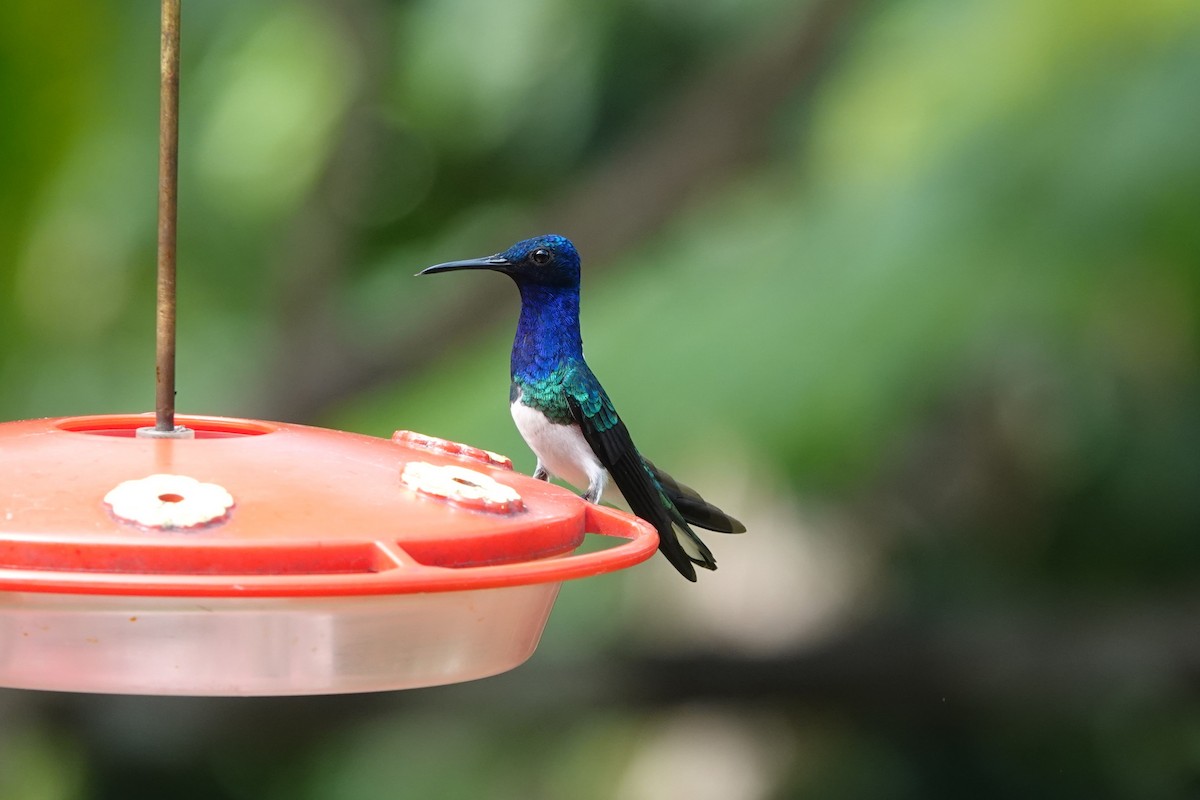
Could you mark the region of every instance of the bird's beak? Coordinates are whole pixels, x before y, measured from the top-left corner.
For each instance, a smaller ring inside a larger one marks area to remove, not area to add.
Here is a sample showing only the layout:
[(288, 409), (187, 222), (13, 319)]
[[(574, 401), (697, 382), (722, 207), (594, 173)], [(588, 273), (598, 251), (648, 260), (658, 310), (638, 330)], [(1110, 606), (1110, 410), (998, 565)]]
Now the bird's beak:
[(417, 274), (418, 276), (458, 270), (475, 269), (485, 269), (505, 272), (512, 266), (512, 262), (500, 255), (494, 255), (488, 257), (441, 263), (424, 269)]

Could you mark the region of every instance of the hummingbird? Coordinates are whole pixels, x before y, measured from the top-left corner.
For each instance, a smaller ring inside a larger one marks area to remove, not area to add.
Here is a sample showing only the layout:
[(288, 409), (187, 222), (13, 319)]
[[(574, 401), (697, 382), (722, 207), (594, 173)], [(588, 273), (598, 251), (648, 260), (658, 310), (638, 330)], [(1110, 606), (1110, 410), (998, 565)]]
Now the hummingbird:
[(715, 571), (716, 559), (690, 526), (726, 533), (744, 533), (745, 526), (655, 466), (638, 451), (620, 415), (584, 359), (579, 318), (581, 265), (579, 254), (570, 240), (560, 235), (544, 235), (520, 241), (501, 253), (481, 258), (441, 263), (422, 270), (418, 276), (473, 268), (505, 273), (517, 284), (521, 299), (521, 310), (511, 355), (510, 409), (517, 428), (538, 460), (532, 477), (546, 481), (555, 476), (584, 491), (583, 499), (598, 504), (612, 483), (634, 514), (652, 524), (659, 534), (659, 550), (686, 579), (696, 582), (696, 566)]

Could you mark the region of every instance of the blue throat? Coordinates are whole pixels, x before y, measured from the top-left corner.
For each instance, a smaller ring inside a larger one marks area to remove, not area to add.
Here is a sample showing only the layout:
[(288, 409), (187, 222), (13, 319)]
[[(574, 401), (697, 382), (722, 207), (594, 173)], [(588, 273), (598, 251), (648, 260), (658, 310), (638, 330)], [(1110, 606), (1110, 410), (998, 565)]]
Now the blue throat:
[(511, 356), (511, 373), (513, 381), (522, 384), (536, 384), (549, 378), (566, 363), (583, 360), (579, 318), (579, 289), (519, 284), (522, 301), (522, 307)]

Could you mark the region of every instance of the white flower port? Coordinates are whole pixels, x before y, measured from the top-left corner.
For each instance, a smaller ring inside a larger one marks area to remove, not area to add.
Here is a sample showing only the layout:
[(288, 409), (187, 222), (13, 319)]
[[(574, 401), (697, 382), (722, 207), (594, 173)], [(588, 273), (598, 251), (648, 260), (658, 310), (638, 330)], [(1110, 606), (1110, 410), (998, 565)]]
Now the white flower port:
[(123, 521), (149, 528), (162, 529), (182, 529), (197, 528), (226, 518), (234, 505), (233, 496), (222, 486), (212, 483), (204, 483), (190, 476), (161, 473), (122, 482), (105, 495), (104, 500), (114, 516)]
[(512, 513), (522, 510), (524, 506), (520, 494), (514, 489), (481, 472), (463, 467), (452, 465), (441, 466), (423, 462), (415, 461), (407, 464), (401, 474), (401, 482), (410, 489), (471, 508), (499, 513)]

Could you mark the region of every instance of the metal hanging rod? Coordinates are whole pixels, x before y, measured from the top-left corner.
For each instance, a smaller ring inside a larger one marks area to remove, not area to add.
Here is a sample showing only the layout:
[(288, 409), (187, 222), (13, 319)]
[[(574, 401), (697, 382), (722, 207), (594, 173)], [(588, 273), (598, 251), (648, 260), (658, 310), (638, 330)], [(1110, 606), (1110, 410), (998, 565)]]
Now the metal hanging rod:
[(177, 191), (178, 175), (180, 24), (181, 0), (162, 0), (159, 161), (157, 263), (156, 358), (156, 419), (154, 428), (139, 430), (139, 435), (161, 438), (186, 438), (192, 432), (175, 424)]

